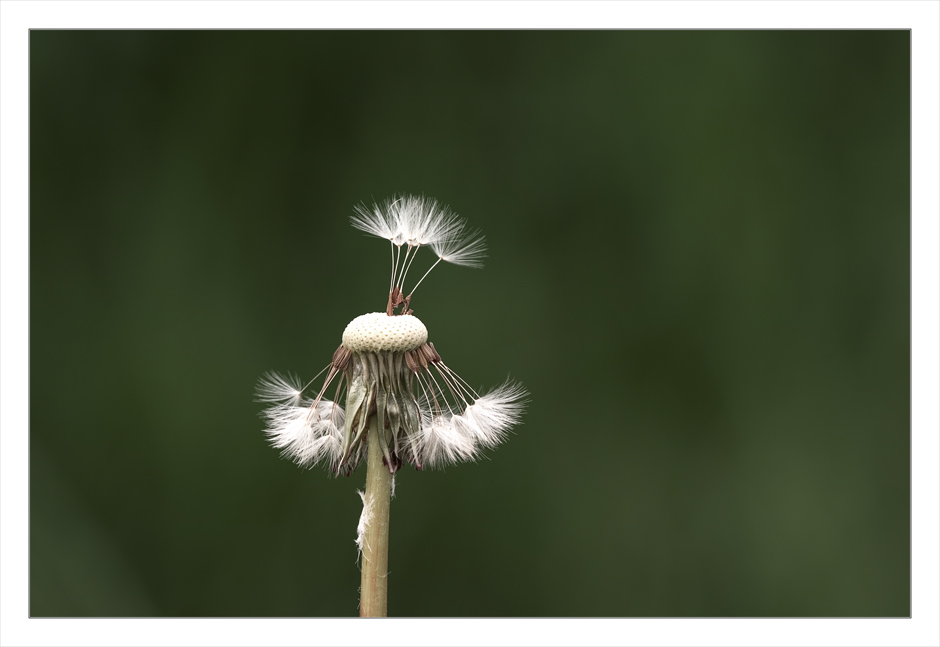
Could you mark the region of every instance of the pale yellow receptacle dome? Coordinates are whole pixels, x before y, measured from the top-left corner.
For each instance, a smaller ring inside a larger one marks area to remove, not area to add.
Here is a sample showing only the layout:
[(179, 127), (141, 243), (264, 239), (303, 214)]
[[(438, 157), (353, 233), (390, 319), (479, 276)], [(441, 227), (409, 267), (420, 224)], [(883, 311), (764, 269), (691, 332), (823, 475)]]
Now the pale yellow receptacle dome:
[(426, 327), (419, 319), (411, 315), (388, 316), (384, 311), (359, 316), (349, 323), (342, 336), (343, 346), (353, 353), (402, 352), (413, 350), (427, 342), (428, 335)]

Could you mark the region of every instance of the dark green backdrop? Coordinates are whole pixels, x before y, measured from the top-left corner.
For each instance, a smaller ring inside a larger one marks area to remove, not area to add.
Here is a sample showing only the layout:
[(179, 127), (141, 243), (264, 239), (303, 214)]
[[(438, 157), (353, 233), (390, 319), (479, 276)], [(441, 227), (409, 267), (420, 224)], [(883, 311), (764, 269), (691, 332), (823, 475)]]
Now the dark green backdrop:
[(511, 374), (532, 391), (524, 426), (487, 460), (438, 472), (400, 473), (391, 518), (389, 613), (400, 616), (907, 616), (910, 608), (909, 495), (909, 31), (632, 32), (109, 32), (33, 31), (30, 38), (30, 324), (30, 611), (33, 616), (355, 616), (359, 582), (354, 542), (364, 470), (344, 479), (299, 469), (266, 445), (252, 387), (265, 370), (293, 371), (309, 379), (329, 361), (347, 321), (386, 303), (388, 247), (347, 226), (353, 205), (403, 192), (433, 195), (486, 232), (491, 252), (484, 271), (440, 266), (424, 284), (413, 306), (451, 366), (473, 385), (494, 386)]

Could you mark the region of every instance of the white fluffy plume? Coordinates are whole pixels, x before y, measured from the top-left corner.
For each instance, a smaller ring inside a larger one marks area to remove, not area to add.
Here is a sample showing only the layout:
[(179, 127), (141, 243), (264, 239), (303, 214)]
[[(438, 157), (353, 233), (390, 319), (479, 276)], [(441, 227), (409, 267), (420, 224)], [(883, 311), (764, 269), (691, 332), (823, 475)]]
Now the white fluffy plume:
[(422, 197), (409, 196), (401, 199), (399, 203), (401, 207), (398, 211), (397, 215), (402, 236), (409, 244), (430, 245), (437, 241), (451, 237), (462, 225), (461, 219), (446, 206), (439, 203), (433, 199)]
[(394, 208), (397, 199), (387, 201), (382, 205), (374, 204), (372, 208), (368, 208), (364, 204), (354, 207), (354, 214), (351, 218), (351, 223), (354, 227), (374, 236), (395, 242), (399, 234), (399, 225)]
[(521, 385), (508, 382), (488, 393), (477, 398), (459, 414), (448, 413), (432, 414), (427, 401), (421, 406), (423, 418), (419, 434), (412, 441), (412, 447), (426, 466), (438, 467), (451, 463), (476, 460), (484, 448), (492, 448), (504, 440), (510, 429), (520, 422), (527, 393)]
[(430, 467), (438, 467), (453, 463), (474, 460), (477, 450), (472, 437), (457, 426), (454, 420), (460, 416), (432, 416), (421, 425), (418, 436), (414, 441), (414, 447), (423, 464)]
[(297, 378), (290, 374), (283, 376), (273, 372), (266, 372), (259, 381), (256, 388), (256, 401), (269, 403), (288, 402), (298, 405), (302, 396), (302, 388)]
[(324, 398), (313, 407), (314, 401), (303, 397), (291, 377), (285, 378), (269, 372), (258, 384), (257, 396), (260, 401), (277, 402), (263, 412), (267, 425), (265, 432), (274, 447), (282, 450), (282, 455), (305, 467), (310, 467), (322, 461), (333, 467), (341, 459), (343, 450), (343, 430), (345, 419), (343, 407)]
[(465, 225), (461, 225), (451, 231), (449, 236), (443, 237), (430, 243), (430, 247), (443, 262), (475, 268), (481, 268), (486, 254), (486, 247), (484, 237), (481, 232), (468, 229)]
[(442, 261), (472, 267), (482, 267), (482, 261), (486, 254), (486, 246), (482, 233), (468, 228), (465, 221), (452, 212), (449, 208), (433, 199), (422, 196), (400, 196), (386, 201), (382, 205), (374, 204), (371, 208), (361, 205), (355, 208), (351, 221), (353, 226), (374, 236), (389, 240), (399, 247), (405, 244), (430, 246)]
[(463, 224), (460, 218), (446, 207), (433, 199), (422, 196), (407, 196), (403, 195), (387, 200), (380, 205), (375, 204), (370, 208), (363, 205), (357, 206), (351, 219), (353, 226), (374, 236), (389, 240), (399, 247), (404, 244), (415, 245), (427, 245), (450, 238), (462, 228)]

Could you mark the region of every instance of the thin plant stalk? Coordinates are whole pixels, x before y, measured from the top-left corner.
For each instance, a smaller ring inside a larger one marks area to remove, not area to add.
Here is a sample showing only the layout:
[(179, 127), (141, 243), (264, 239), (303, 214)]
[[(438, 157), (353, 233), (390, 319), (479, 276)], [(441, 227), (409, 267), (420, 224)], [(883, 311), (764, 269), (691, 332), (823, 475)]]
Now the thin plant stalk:
[(389, 518), (392, 476), (383, 462), (383, 454), (378, 436), (379, 432), (376, 415), (369, 418), (366, 486), (364, 504), (371, 512), (367, 517), (362, 548), (360, 617), (387, 617), (387, 589)]

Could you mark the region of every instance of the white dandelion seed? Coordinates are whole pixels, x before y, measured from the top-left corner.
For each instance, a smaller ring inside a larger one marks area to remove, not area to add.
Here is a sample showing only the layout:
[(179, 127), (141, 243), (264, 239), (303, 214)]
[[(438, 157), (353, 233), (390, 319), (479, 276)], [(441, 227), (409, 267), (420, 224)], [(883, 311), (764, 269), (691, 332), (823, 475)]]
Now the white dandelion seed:
[(256, 402), (291, 402), (296, 406), (300, 402), (303, 388), (296, 377), (289, 374), (282, 376), (273, 372), (269, 372), (264, 374), (258, 383), (256, 391)]
[(509, 430), (520, 422), (524, 407), (525, 389), (517, 383), (507, 382), (478, 399), (464, 411), (461, 417), (465, 420), (466, 427), (479, 446), (490, 448), (494, 447), (504, 440)]
[(464, 225), (453, 231), (450, 236), (441, 238), (434, 242), (430, 243), (430, 247), (438, 256), (440, 260), (453, 264), (476, 268), (481, 268), (486, 254), (485, 240), (481, 232), (470, 230)]

